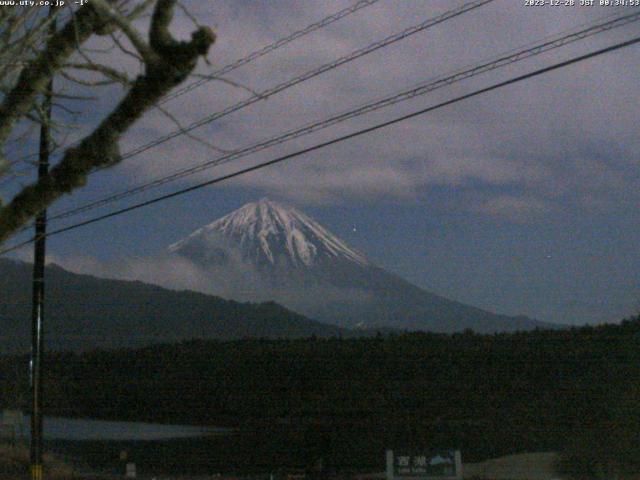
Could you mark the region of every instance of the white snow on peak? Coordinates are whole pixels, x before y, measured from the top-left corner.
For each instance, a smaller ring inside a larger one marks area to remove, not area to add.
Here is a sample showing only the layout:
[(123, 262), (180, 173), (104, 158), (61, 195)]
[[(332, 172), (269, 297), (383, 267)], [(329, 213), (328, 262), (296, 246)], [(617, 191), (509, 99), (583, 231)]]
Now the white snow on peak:
[(313, 220), (295, 208), (273, 201), (267, 198), (247, 204), (235, 211), (194, 232), (183, 240), (169, 247), (169, 251), (174, 252), (180, 250), (192, 241), (205, 242), (210, 239), (212, 245), (219, 243), (220, 235), (239, 246), (244, 256), (248, 256), (257, 261), (265, 260), (272, 264), (278, 262), (283, 255), (295, 265), (311, 267), (322, 257), (342, 258), (363, 266), (369, 264), (364, 256), (351, 248), (344, 242)]

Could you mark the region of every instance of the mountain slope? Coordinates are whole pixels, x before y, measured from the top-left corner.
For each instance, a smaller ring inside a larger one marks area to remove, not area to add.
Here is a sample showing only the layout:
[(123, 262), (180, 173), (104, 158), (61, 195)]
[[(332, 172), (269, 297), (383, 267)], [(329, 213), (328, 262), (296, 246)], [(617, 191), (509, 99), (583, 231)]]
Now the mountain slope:
[[(195, 338), (214, 339), (235, 339), (247, 337), (288, 338), (340, 335), (343, 331), (339, 328), (313, 321), (272, 302), (258, 304), (240, 303), (190, 291), (175, 291), (139, 282), (103, 279), (69, 272), (55, 265), (49, 265), (46, 272), (45, 333), (47, 348), (60, 349), (85, 349), (99, 347), (130, 347)], [(31, 284), (32, 265), (0, 258), (0, 352), (28, 351), (30, 334)]]
[(169, 253), (191, 261), (196, 267), (212, 271), (212, 279), (221, 266), (231, 270), (253, 271), (257, 291), (262, 291), (262, 298), (269, 298), (313, 318), (349, 328), (390, 328), (444, 332), (462, 331), (469, 328), (479, 332), (511, 331), (553, 327), (553, 325), (522, 317), (511, 317), (497, 314), (451, 300), (426, 291), (378, 267), (308, 216), (296, 209), (265, 198), (257, 202), (250, 203), (202, 228), (169, 247)]

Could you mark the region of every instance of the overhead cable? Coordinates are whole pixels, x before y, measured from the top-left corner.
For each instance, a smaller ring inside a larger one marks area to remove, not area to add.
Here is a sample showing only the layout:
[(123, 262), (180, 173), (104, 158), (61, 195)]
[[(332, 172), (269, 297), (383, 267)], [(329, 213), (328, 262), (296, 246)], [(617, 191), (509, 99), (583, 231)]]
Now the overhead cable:
[[(305, 148), (247, 168), (202, 182), (192, 186), (133, 205), (52, 231), (45, 236), (49, 237), (76, 229), (133, 211), (154, 204), (215, 184), (253, 172), (327, 147), (357, 137), (376, 131), (401, 122), (480, 95), (556, 70), (611, 52), (640, 43), (640, 36), (635, 38), (601, 49), (512, 78), (435, 105), (393, 119), (382, 123)], [(8, 253), (34, 241), (35, 237), (0, 251), (0, 255)]]
[(127, 152), (122, 155), (122, 160), (128, 159), (175, 138), (186, 134), (204, 125), (209, 124), (219, 119), (279, 93), (301, 83), (376, 51), (451, 19), (495, 1), (496, 0), (474, 0), (425, 21), (384, 38), (321, 66), (310, 70), (261, 92), (252, 95), (248, 98), (222, 110), (206, 116), (184, 127), (169, 133)]
[(606, 31), (640, 20), (640, 11), (602, 23), (498, 58), (430, 81), (411, 88), (317, 122), (311, 123), (299, 128), (288, 131), (279, 135), (227, 153), (221, 156), (194, 166), (182, 169), (154, 180), (86, 204), (63, 211), (50, 217), (51, 220), (62, 219), (106, 205), (174, 181), (258, 152), (271, 147), (318, 131), (359, 116), (423, 95), (452, 84), (529, 58)]
[(276, 50), (302, 37), (327, 26), (337, 21), (362, 9), (371, 6), (380, 0), (360, 0), (354, 4), (307, 26), (306, 27), (261, 48), (213, 72), (206, 78), (202, 78), (167, 95), (159, 104), (165, 103), (182, 95), (189, 92), (234, 70)]

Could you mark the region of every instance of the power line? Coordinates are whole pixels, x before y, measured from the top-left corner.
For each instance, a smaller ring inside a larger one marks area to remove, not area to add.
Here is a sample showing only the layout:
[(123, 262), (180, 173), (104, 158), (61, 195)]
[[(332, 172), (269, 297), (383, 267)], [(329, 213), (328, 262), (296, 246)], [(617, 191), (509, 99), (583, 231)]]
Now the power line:
[[(161, 105), (208, 82), (213, 80), (276, 50), (304, 36), (331, 24), (366, 7), (373, 5), (380, 0), (360, 0), (354, 4), (311, 24), (300, 30), (294, 32), (286, 37), (281, 38), (276, 41), (230, 63), (213, 72), (208, 78), (201, 79), (177, 90), (166, 96), (157, 104)], [(37, 156), (37, 154), (33, 154), (26, 157), (27, 159)], [(76, 146), (72, 144), (71, 147)]]
[[(152, 148), (191, 131), (251, 105), (257, 102), (268, 98), (287, 89), (369, 54), (453, 18), (492, 2), (496, 0), (474, 0), (456, 8), (380, 40), (333, 61), (299, 75), (224, 109), (194, 122), (187, 126), (167, 134), (127, 152), (122, 155), (122, 160), (136, 156)], [(93, 172), (103, 170), (99, 168)]]
[[(308, 153), (369, 133), (462, 101), (513, 84), (607, 53), (640, 43), (640, 37), (636, 37), (630, 40), (601, 49), (515, 77), (449, 100), (440, 103), (355, 132), (335, 138), (259, 164), (228, 174), (167, 194), (68, 226), (49, 232), (45, 237), (53, 236), (113, 217), (206, 187), (218, 183), (265, 168)], [(33, 242), (35, 237), (26, 241), (0, 251), (0, 255), (5, 254)]]
[(341, 19), (362, 9), (377, 3), (380, 0), (361, 0), (349, 7), (345, 8), (285, 37), (278, 40), (277, 41), (247, 55), (213, 72), (210, 77), (201, 79), (177, 90), (166, 96), (159, 104), (163, 104), (195, 89), (202, 85), (230, 72), (296, 40), (319, 29), (323, 28)]
[[(496, 0), (474, 0), (413, 26), (391, 35), (329, 63), (311, 70), (238, 103), (195, 122), (184, 128), (179, 129), (121, 155), (121, 161), (134, 157), (154, 147), (179, 136), (186, 134), (195, 129), (278, 93), (335, 68), (364, 56), (422, 31), (492, 2)], [(108, 168), (108, 165), (91, 170), (90, 175)]]
[(345, 121), (431, 92), (435, 90), (472, 77), (549, 51), (588, 37), (640, 20), (640, 12), (611, 20), (510, 54), (506, 54), (494, 60), (470, 67), (446, 76), (442, 76), (428, 83), (424, 83), (412, 88), (334, 116), (319, 122), (315, 122), (243, 148), (228, 153), (215, 159), (173, 173), (143, 184), (78, 207), (61, 212), (51, 217), (52, 220), (65, 218), (100, 207), (170, 182), (249, 155), (273, 146), (329, 127)]

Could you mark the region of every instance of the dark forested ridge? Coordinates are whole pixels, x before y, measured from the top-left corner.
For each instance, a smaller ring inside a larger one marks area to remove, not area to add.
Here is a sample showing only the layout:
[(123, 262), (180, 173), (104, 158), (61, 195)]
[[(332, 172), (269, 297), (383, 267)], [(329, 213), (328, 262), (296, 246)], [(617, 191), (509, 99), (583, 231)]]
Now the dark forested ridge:
[[(300, 315), (272, 302), (262, 303), (241, 303), (191, 291), (174, 291), (137, 281), (108, 280), (69, 272), (55, 265), (47, 267), (46, 306), (46, 328), (47, 348), (60, 350), (100, 348), (139, 347), (150, 344), (196, 338), (234, 339), (254, 336), (278, 338), (337, 335), (342, 331), (339, 327), (323, 324)], [(0, 258), (0, 352), (29, 351), (32, 265)]]
[[(558, 325), (529, 321), (522, 318), (496, 315), (426, 294), (419, 289), (388, 274), (384, 277), (376, 277), (378, 282), (370, 309), (361, 310), (352, 320), (355, 325), (357, 317), (370, 324), (370, 329), (351, 330), (332, 324), (329, 306), (324, 313), (327, 324), (297, 313), (274, 302), (257, 303), (239, 302), (192, 291), (176, 291), (137, 281), (113, 280), (72, 273), (53, 264), (46, 269), (46, 326), (47, 348), (51, 350), (85, 350), (95, 348), (139, 348), (147, 345), (193, 339), (234, 340), (248, 337), (265, 338), (301, 338), (315, 335), (320, 337), (341, 336), (365, 336), (394, 329), (420, 330), (431, 324), (430, 331), (460, 331), (467, 327), (479, 332), (529, 330), (535, 327), (558, 329)], [(29, 352), (31, 301), (32, 264), (0, 258), (0, 352)], [(386, 326), (367, 321), (375, 316), (387, 318)], [(393, 292), (404, 291), (401, 301), (387, 296)]]
[[(262, 434), (271, 446), (281, 438), (284, 450), (291, 442), (330, 452), (337, 459), (346, 452), (361, 452), (350, 459), (367, 466), (387, 446), (402, 443), (425, 443), (463, 448), (467, 459), (480, 459), (518, 451), (563, 450), (570, 452), (593, 452), (637, 465), (640, 425), (640, 318), (617, 325), (509, 334), (481, 335), (470, 333), (449, 335), (418, 333), (355, 339), (249, 340), (228, 342), (196, 341), (138, 349), (54, 354), (47, 358), (46, 410), (50, 415), (222, 425), (228, 425), (251, 431), (255, 442)], [(3, 357), (0, 363), (4, 385), (0, 386), (0, 405), (12, 403), (10, 378), (17, 361), (27, 362), (25, 357)]]

